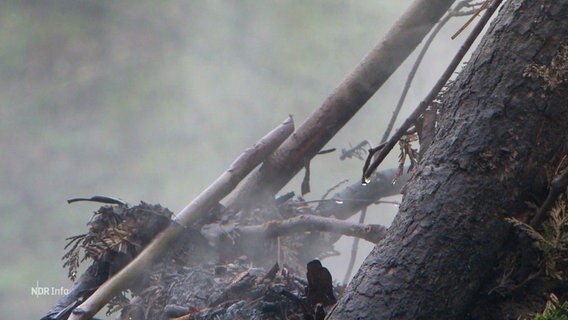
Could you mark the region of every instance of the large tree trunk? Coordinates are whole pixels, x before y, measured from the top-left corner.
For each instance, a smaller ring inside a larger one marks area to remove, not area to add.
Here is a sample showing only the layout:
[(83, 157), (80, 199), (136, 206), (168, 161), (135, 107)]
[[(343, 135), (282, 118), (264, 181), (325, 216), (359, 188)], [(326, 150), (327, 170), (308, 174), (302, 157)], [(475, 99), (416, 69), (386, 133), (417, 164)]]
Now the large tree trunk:
[(550, 67), (552, 58), (557, 54), (568, 33), (568, 1), (508, 0), (469, 62), (447, 94), (435, 139), (425, 155), (407, 188), (400, 210), (385, 239), (379, 243), (368, 257), (331, 315), (331, 319), (460, 319), (465, 318), (484, 283), (490, 277), (510, 230), (504, 218), (521, 212), (534, 194), (534, 187), (545, 166), (554, 166), (567, 149), (568, 125), (567, 87), (565, 83), (553, 88), (544, 88), (549, 80), (523, 76), (526, 67), (534, 63)]

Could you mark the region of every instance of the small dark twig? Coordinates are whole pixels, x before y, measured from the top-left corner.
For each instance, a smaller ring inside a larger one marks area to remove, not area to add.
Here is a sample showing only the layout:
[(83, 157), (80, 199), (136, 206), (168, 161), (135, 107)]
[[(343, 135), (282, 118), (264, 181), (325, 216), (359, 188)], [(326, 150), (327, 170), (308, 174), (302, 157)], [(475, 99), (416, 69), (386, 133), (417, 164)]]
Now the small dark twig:
[(348, 179), (344, 179), (336, 184), (326, 191), (326, 193), (322, 196), (321, 200), (326, 200), (327, 196), (332, 192), (338, 188), (340, 186), (345, 183), (349, 181)]
[[(380, 145), (374, 148), (370, 148), (368, 151), (368, 155), (363, 167), (363, 173), (365, 173), (368, 169), (371, 164), (371, 161), (376, 153), (380, 151), (385, 147), (386, 143), (381, 143)], [(363, 179), (363, 184), (367, 184), (368, 183), (370, 179), (370, 175), (366, 177), (368, 178)]]
[(116, 204), (125, 206), (129, 206), (126, 202), (119, 198), (117, 198), (106, 196), (94, 196), (90, 198), (75, 198), (67, 200), (68, 204), (74, 203), (75, 202), (86, 201), (102, 203), (109, 204)]
[(327, 149), (319, 151), (316, 155), (321, 155), (334, 152), (335, 150), (336, 152), (336, 148), (329, 148), (331, 149)]
[(487, 9), (478, 23), (474, 28), (448, 66), (443, 74), (426, 97), (405, 121), (402, 125), (388, 141), (383, 149), (379, 151), (374, 161), (365, 171), (362, 178), (363, 183), (365, 183), (383, 160), (409, 128), (413, 125), (416, 120), (426, 109), (436, 97), (441, 90), (452, 75), (454, 71), (484, 27), (503, 0), (495, 0)]
[[(310, 192), (311, 191), (310, 184), (310, 161), (307, 157), (304, 161), (305, 174), (301, 185), (301, 192), (302, 196)], [(330, 148), (332, 149), (327, 149), (319, 151), (316, 155), (321, 155), (333, 152), (337, 149), (334, 148)]]
[(564, 192), (568, 184), (568, 167), (558, 175), (558, 176), (554, 178), (550, 184), (550, 190), (546, 199), (538, 211), (534, 218), (530, 221), (530, 226), (534, 228), (538, 228), (550, 210), (554, 205), (559, 195)]

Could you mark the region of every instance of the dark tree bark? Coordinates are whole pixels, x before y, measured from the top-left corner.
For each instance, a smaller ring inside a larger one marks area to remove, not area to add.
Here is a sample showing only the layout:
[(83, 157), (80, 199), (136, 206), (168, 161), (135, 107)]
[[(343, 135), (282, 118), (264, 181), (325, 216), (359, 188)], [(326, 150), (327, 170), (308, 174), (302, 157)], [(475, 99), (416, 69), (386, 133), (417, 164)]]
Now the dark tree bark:
[(546, 87), (548, 80), (524, 75), (526, 68), (533, 63), (551, 68), (551, 61), (568, 39), (568, 1), (511, 0), (507, 1), (469, 62), (447, 94), (441, 110), (441, 117), (435, 138), (406, 189), (400, 210), (386, 236), (369, 255), (331, 315), (331, 319), (461, 319), (466, 318), (480, 290), (492, 274), (512, 228), (503, 220), (526, 209), (525, 201), (533, 199), (536, 187), (544, 187), (541, 178), (544, 166), (555, 166), (567, 149), (568, 126), (567, 85), (563, 83), (554, 88)]

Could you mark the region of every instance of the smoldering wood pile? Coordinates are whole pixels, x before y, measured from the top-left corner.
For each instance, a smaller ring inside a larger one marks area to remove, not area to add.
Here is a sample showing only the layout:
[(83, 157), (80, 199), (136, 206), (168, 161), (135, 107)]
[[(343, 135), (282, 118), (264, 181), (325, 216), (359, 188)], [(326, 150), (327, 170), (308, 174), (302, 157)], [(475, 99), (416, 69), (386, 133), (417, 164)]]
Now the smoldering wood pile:
[[(336, 301), (330, 273), (315, 260), (311, 264), (311, 272), (305, 267), (308, 261), (338, 253), (332, 247), (342, 234), (377, 242), (385, 236), (385, 226), (352, 223), (344, 220), (383, 197), (398, 194), (407, 177), (402, 177), (393, 185), (401, 170), (388, 170), (377, 174), (363, 185), (355, 183), (327, 199), (328, 192), (317, 202), (307, 202), (291, 193), (274, 199), (275, 190), (267, 192), (265, 177), (271, 165), (281, 162), (267, 159), (271, 154), (293, 131), (293, 121), (289, 118), (241, 154), (224, 173), (174, 217), (170, 211), (158, 205), (141, 204), (132, 207), (118, 199), (99, 196), (88, 199), (75, 199), (71, 201), (87, 200), (110, 204), (100, 208), (89, 221), (87, 233), (68, 238), (67, 253), (64, 257), (71, 279), (75, 280), (79, 264), (86, 261), (92, 263), (78, 279), (68, 295), (60, 299), (42, 320), (64, 319), (81, 320), (90, 319), (107, 304), (110, 313), (120, 310), (122, 319), (171, 319), (180, 316), (189, 319), (220, 319), (220, 314), (230, 318), (237, 314), (245, 318), (269, 319), (322, 318), (327, 308)], [(309, 191), (309, 173), (307, 169), (301, 193)], [(220, 204), (221, 199), (228, 202), (231, 210)], [(237, 196), (229, 200), (224, 198), (231, 193)], [(239, 190), (234, 188), (246, 177)], [(259, 170), (247, 177), (261, 163)]]
[[(179, 240), (162, 255), (159, 261), (128, 284), (128, 289), (112, 299), (106, 312), (120, 319), (322, 319), (341, 294), (343, 288), (336, 281), (333, 285), (328, 270), (318, 265), (307, 278), (307, 261), (337, 254), (333, 247), (340, 234), (358, 236), (373, 242), (380, 241), (386, 230), (383, 226), (354, 224), (343, 220), (355, 214), (365, 200), (367, 205), (386, 195), (395, 194), (397, 189), (391, 183), (394, 170), (376, 176), (374, 183), (391, 186), (379, 193), (372, 188), (359, 189), (358, 184), (349, 186), (329, 199), (309, 203), (291, 193), (276, 199), (270, 204), (263, 207), (235, 212), (219, 204), (210, 209), (207, 218), (189, 227), (176, 226), (184, 229)], [(101, 285), (132, 260), (161, 231), (176, 224), (171, 218), (173, 213), (159, 205), (153, 205), (142, 202), (135, 207), (108, 197), (94, 197), (88, 200), (107, 203), (96, 211), (88, 223), (88, 233), (69, 237), (64, 266), (68, 268), (70, 278), (77, 281), (69, 294), (61, 299), (43, 319), (67, 319), (73, 310), (92, 294)], [(91, 264), (85, 272), (76, 279), (80, 262)]]

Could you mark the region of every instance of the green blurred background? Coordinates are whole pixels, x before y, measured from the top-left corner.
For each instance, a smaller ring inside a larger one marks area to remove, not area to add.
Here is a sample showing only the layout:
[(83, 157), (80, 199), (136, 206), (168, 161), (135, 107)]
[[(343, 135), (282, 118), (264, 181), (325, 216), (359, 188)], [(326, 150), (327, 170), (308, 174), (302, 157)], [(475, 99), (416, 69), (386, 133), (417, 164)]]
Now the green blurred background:
[[(81, 196), (104, 195), (116, 196), (134, 204), (141, 200), (164, 205), (176, 213), (225, 169), (236, 156), (291, 113), (298, 126), (376, 43), (409, 4), (410, 0), (229, 1), (71, 0), (2, 0), (0, 4), (0, 216), (0, 315), (29, 319), (40, 318), (59, 297), (55, 295), (33, 296), (30, 289), (36, 286), (71, 287), (61, 266), (65, 237), (85, 232), (85, 224), (98, 205), (86, 203), (67, 205), (66, 199)], [(413, 59), (409, 59), (379, 92), (328, 146), (340, 149), (367, 139), (376, 143), (380, 138), (399, 95)], [(405, 116), (427, 92), (461, 42), (452, 43), (448, 36), (462, 23), (463, 19), (450, 25), (433, 46), (418, 74), (401, 116)], [(312, 192), (307, 199), (318, 199), (331, 186), (344, 179), (358, 181), (362, 164), (359, 160), (340, 161), (337, 152), (317, 157), (312, 163)], [(369, 222), (389, 224), (397, 209), (391, 204), (369, 208)], [(325, 260), (337, 281), (343, 279), (348, 258), (348, 254)], [(348, 253), (352, 239), (340, 240), (337, 248)], [(365, 243), (358, 258), (358, 265), (372, 247)], [(285, 188), (299, 193), (299, 183), (296, 179)], [(396, 166), (396, 153), (385, 163), (384, 168)]]

